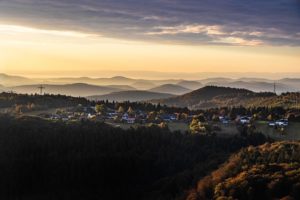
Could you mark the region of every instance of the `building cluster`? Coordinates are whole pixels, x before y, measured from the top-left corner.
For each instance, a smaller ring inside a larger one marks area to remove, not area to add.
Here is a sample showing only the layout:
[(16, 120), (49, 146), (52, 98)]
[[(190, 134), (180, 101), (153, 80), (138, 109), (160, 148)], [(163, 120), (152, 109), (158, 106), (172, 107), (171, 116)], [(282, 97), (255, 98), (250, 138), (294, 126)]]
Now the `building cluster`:
[(72, 120), (92, 120), (110, 122), (125, 123), (130, 124), (141, 123), (139, 124), (148, 123), (155, 123), (168, 122), (183, 121), (188, 123), (192, 120), (193, 116), (189, 116), (188, 114), (184, 113), (166, 113), (162, 111), (158, 112), (152, 111), (148, 112), (140, 110), (135, 110), (130, 107), (126, 110), (120, 106), (117, 110), (105, 108), (105, 110), (101, 110), (96, 106), (82, 107), (78, 106), (73, 108), (65, 109), (58, 109), (55, 114), (43, 114), (39, 116), (53, 120), (71, 121)]

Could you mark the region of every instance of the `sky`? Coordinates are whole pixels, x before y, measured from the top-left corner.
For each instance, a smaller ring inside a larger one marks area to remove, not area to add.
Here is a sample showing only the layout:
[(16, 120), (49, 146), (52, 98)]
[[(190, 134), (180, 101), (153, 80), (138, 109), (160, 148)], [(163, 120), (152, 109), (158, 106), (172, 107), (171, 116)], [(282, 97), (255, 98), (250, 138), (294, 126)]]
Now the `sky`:
[(300, 0), (150, 0), (146, 1), (134, 0), (0, 0), (0, 73), (31, 76), (89, 76), (100, 77), (114, 75), (122, 75), (126, 72), (140, 75), (144, 72), (153, 77), (158, 77), (162, 74), (189, 74), (205, 72), (224, 73), (261, 73), (294, 74), (300, 73)]

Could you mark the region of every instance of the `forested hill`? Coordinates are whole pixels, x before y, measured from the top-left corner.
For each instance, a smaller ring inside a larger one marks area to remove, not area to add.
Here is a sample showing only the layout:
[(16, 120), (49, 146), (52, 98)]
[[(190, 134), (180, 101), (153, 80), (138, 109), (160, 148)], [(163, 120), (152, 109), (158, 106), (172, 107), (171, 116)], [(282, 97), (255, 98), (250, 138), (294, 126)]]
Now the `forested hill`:
[(231, 88), (225, 87), (207, 86), (202, 88), (186, 94), (179, 96), (171, 98), (164, 99), (154, 102), (157, 102), (171, 106), (188, 107), (195, 109), (201, 109), (217, 107), (238, 106), (243, 105), (241, 106), (246, 106), (250, 104), (252, 99), (259, 100), (257, 99), (263, 100), (262, 99), (275, 97), (276, 95), (272, 93), (256, 93), (252, 91), (244, 89)]
[(104, 124), (90, 121), (68, 122), (68, 123), (43, 120), (39, 118), (26, 117), (16, 118), (0, 115), (0, 150), (1, 154), (0, 187), (0, 199), (29, 199), (33, 200), (68, 199), (90, 200), (95, 199), (136, 199), (141, 200), (146, 199), (157, 200), (162, 199), (167, 200), (176, 199), (184, 196), (184, 192), (193, 187), (196, 182), (211, 171), (215, 169), (228, 158), (231, 153), (249, 145), (258, 145), (266, 142), (266, 138), (260, 134), (249, 135), (248, 137), (230, 137), (224, 138), (199, 135), (184, 134), (177, 132), (171, 132), (167, 129), (155, 127), (133, 129), (125, 130), (114, 128)]
[(83, 98), (67, 96), (63, 95), (51, 95), (47, 94), (43, 95), (29, 95), (25, 94), (7, 93), (0, 93), (0, 108), (13, 107), (11, 106), (18, 105), (24, 105), (33, 104), (36, 106), (46, 107), (49, 108), (64, 107), (73, 106), (77, 106), (78, 104), (87, 105), (90, 103), (87, 99)]
[(236, 107), (240, 106), (247, 107), (278, 107), (289, 108), (298, 107), (300, 102), (300, 93), (285, 93), (278, 95), (268, 92), (263, 92), (257, 93), (249, 90), (224, 87), (207, 86), (187, 94), (175, 97), (164, 99), (159, 100), (155, 100), (152, 102), (163, 104), (170, 106), (183, 107), (188, 107), (195, 110), (198, 109), (204, 109), (220, 107)]
[(232, 156), (227, 163), (220, 168), (198, 182), (197, 189), (189, 193), (187, 200), (231, 199), (247, 200), (266, 199), (264, 200), (273, 199), (300, 199), (300, 142), (279, 142), (271, 144), (267, 143), (258, 147), (249, 147), (242, 150), (237, 154)]

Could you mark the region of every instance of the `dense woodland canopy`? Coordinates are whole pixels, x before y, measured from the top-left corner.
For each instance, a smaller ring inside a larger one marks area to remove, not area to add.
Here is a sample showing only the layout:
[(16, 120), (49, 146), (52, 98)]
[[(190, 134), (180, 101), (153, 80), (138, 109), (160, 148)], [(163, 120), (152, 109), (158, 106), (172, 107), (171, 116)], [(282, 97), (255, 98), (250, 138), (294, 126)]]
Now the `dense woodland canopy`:
[(41, 108), (42, 109), (48, 108), (67, 107), (72, 106), (76, 106), (79, 104), (86, 105), (90, 104), (88, 100), (84, 98), (78, 98), (62, 95), (52, 95), (48, 94), (42, 95), (35, 94), (35, 95), (22, 94), (10, 93), (6, 93), (4, 92), (0, 94), (0, 108), (13, 107), (11, 106), (18, 105), (24, 105), (33, 104)]
[(273, 144), (267, 143), (258, 147), (249, 147), (242, 150), (239, 153), (232, 156), (227, 163), (220, 168), (198, 182), (197, 188), (188, 195), (187, 200), (196, 200), (216, 199), (220, 200), (239, 199), (241, 200), (246, 199), (250, 200), (263, 199), (300, 199), (300, 142), (278, 142)]
[(0, 150), (1, 154), (0, 187), (0, 193), (3, 199), (130, 199), (175, 199), (184, 198), (186, 191), (193, 186), (200, 179), (216, 168), (228, 158), (231, 153), (249, 145), (258, 145), (266, 142), (266, 138), (260, 134), (253, 134), (243, 137), (223, 138), (219, 137), (184, 134), (177, 132), (171, 132), (165, 128), (154, 127), (125, 130), (110, 127), (102, 123), (88, 121), (64, 123), (43, 120), (39, 118), (26, 117), (16, 118), (3, 115), (0, 119)]

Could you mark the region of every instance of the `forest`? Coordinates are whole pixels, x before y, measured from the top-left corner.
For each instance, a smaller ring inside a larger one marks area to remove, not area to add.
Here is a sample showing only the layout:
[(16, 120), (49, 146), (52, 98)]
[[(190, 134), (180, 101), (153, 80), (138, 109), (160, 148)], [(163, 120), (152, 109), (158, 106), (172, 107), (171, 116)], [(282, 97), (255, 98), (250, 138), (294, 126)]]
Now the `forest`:
[(0, 194), (2, 199), (114, 199), (184, 199), (188, 193), (189, 189), (194, 187), (198, 180), (206, 176), (229, 158), (232, 153), (250, 145), (256, 146), (271, 140), (258, 133), (253, 133), (246, 136), (222, 137), (195, 135), (187, 133), (171, 132), (166, 128), (160, 128), (156, 126), (125, 130), (114, 128), (100, 122), (86, 121), (69, 122), (49, 121), (36, 117), (14, 117), (6, 115), (0, 115), (0, 150), (1, 154), (0, 187)]
[(232, 155), (230, 159), (217, 170), (199, 181), (196, 188), (188, 194), (187, 200), (195, 200), (222, 199), (226, 200), (233, 199), (247, 199), (251, 200), (262, 199), (278, 199), (287, 200), (300, 199), (300, 146), (300, 142), (277, 142), (275, 143), (267, 143), (258, 147), (250, 147), (242, 149), (239, 153)]
[(287, 118), (291, 121), (300, 121), (299, 108), (286, 108), (279, 106), (254, 106), (246, 107), (240, 106), (222, 107), (218, 107), (206, 109), (191, 110), (187, 108), (183, 108), (171, 106), (167, 106), (159, 103), (155, 104), (147, 102), (132, 102), (126, 101), (122, 102), (96, 101), (91, 101), (84, 98), (61, 95), (52, 95), (48, 94), (42, 95), (33, 95), (10, 93), (0, 93), (0, 108), (9, 108), (13, 110), (17, 110), (21, 108), (23, 112), (35, 110), (45, 110), (50, 108), (77, 107), (78, 105), (87, 106), (103, 105), (108, 110), (118, 110), (119, 107), (123, 107), (126, 111), (130, 107), (135, 110), (139, 110), (145, 112), (161, 112), (173, 114), (174, 113), (183, 113), (189, 115), (195, 115), (204, 114), (208, 120), (212, 120), (216, 116), (227, 116), (233, 120), (239, 115), (246, 115), (254, 117), (255, 119), (270, 120), (279, 119), (283, 117)]

